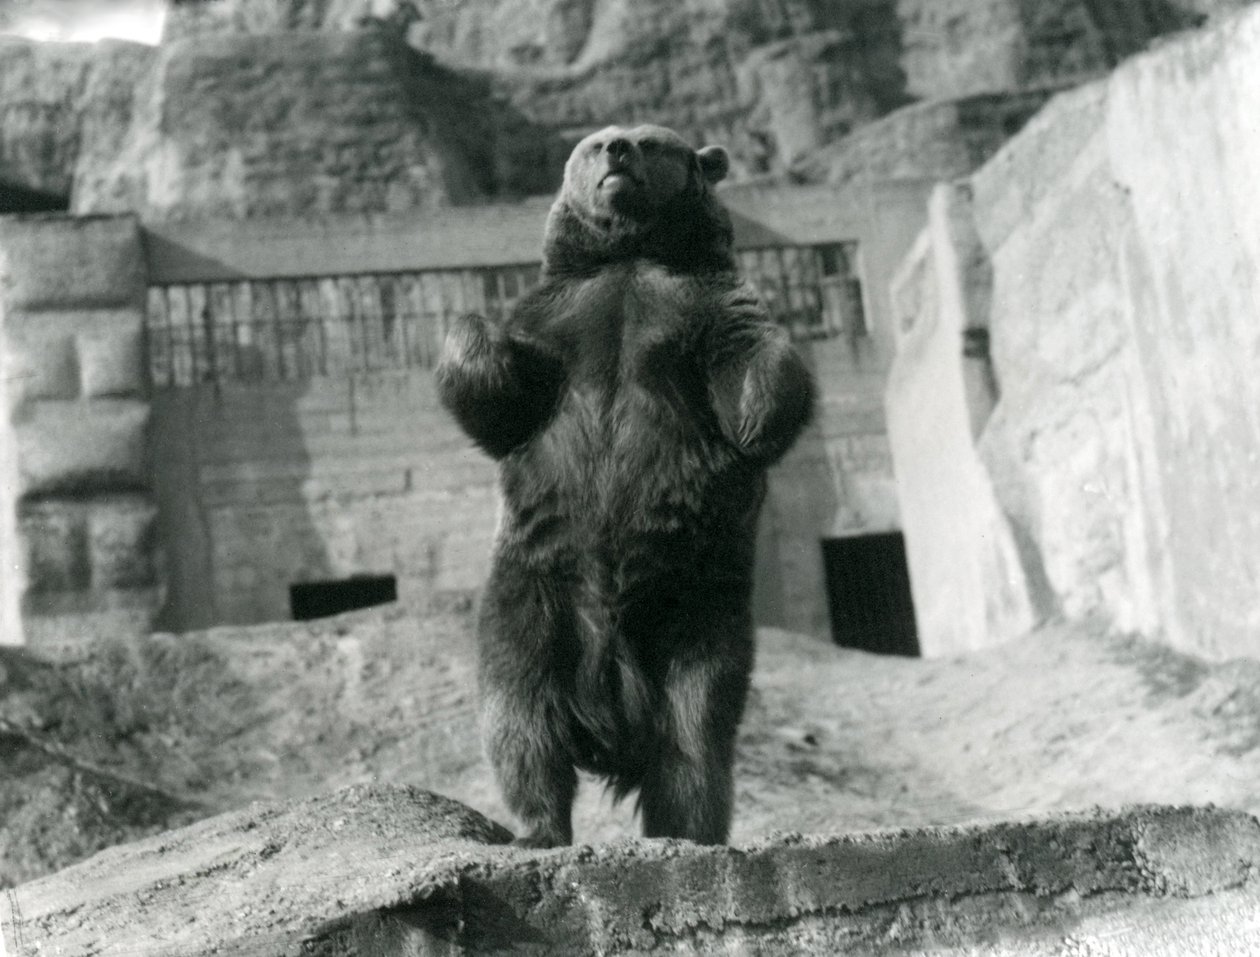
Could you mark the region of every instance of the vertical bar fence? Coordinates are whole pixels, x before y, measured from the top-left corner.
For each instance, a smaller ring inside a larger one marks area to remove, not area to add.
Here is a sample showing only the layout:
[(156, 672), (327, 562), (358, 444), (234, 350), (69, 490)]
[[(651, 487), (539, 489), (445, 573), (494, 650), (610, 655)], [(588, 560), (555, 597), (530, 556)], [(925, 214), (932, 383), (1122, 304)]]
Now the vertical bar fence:
[[(540, 281), (538, 263), (510, 266), (158, 285), (150, 288), (148, 300), (149, 355), (153, 382), (159, 387), (177, 387), (224, 381), (280, 381), (435, 366), (449, 324), (456, 316), (473, 311), (499, 321)], [(815, 246), (786, 246), (741, 250), (738, 255), (741, 270), (757, 286), (771, 313), (798, 341), (867, 334), (854, 242)]]

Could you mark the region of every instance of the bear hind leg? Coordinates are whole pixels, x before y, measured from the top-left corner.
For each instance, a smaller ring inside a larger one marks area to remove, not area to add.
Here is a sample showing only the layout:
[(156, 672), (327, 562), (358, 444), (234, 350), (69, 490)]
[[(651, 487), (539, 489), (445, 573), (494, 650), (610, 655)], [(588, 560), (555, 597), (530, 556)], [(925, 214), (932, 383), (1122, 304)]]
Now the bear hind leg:
[(747, 690), (747, 675), (717, 672), (710, 662), (698, 662), (684, 667), (672, 666), (667, 685), (665, 726), (666, 734), (641, 782), (639, 803), (645, 837), (680, 837), (704, 844), (724, 844), (729, 835), (733, 801), (733, 766), (735, 737)]
[(513, 843), (517, 846), (539, 848), (563, 846), (572, 843), (571, 811), (577, 787), (577, 775), (567, 750), (557, 738), (554, 722), (548, 721), (546, 704), (523, 694), (505, 694), (501, 691), (488, 694), (483, 704), (483, 720), (488, 752), (505, 802), (523, 828)]

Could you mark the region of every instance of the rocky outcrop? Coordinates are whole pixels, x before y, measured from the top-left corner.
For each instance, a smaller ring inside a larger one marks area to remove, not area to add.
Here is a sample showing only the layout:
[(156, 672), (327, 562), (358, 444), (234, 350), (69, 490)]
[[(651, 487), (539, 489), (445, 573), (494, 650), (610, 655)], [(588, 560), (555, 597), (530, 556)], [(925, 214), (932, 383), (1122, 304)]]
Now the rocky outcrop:
[(371, 22), (400, 33), (418, 17), (420, 7), (411, 0), (250, 0), (214, 0), (214, 2), (176, 2), (169, 5), (163, 28), (164, 41), (170, 41), (219, 33), (250, 34), (268, 34), (290, 31), (306, 32), (319, 31), (343, 32), (356, 30)]
[(200, 216), (244, 217), (394, 210), (475, 202), (495, 197), (544, 192), (553, 187), (563, 150), (493, 97), (484, 83), (456, 76), (396, 38), (372, 29), (346, 33), (222, 34), (169, 42), (160, 49), (153, 70), (144, 80), (131, 123), (120, 137), (105, 123), (99, 130), (99, 143), (84, 144), (92, 162), (81, 165), (72, 206), (75, 212), (134, 210), (147, 219), (179, 219)]
[[(1207, 13), (1242, 4), (1244, 0), (1208, 0), (1196, 6), (1128, 0), (1099, 4), (1076, 0), (1031, 4), (1017, 0), (788, 0), (782, 3), (649, 0), (632, 4), (613, 0), (466, 0), (456, 4), (425, 0), (378, 0), (371, 11), (379, 28), (407, 34), (410, 42), (451, 64), (488, 71), (521, 113), (544, 126), (570, 136), (607, 123), (646, 117), (676, 128), (696, 142), (722, 141), (732, 147), (736, 176), (800, 174), (793, 166), (804, 156), (912, 100), (946, 100), (1062, 87), (1100, 76), (1158, 36), (1199, 24)], [(280, 22), (335, 28), (366, 3), (325, 3), (322, 18), (309, 1), (263, 7), (254, 0), (228, 0), (212, 15), (188, 4), (176, 9), (170, 29), (174, 36), (190, 30), (275, 28)]]
[(0, 36), (0, 183), (17, 185), (55, 197), (68, 197), (78, 148), (76, 109), (92, 65), (92, 48), (79, 44), (46, 44)]
[[(1125, 57), (1147, 46), (1153, 38), (1200, 23), (1206, 11), (1175, 4), (1125, 0), (1102, 4), (1071, 0), (1032, 4), (1018, 0), (795, 0), (766, 4), (755, 0), (624, 3), (613, 0), (469, 0), (460, 4), (416, 3), (423, 19), (411, 27), (410, 40), (445, 60), (495, 72), (522, 113), (553, 129), (581, 129), (645, 115), (677, 128), (697, 142), (720, 140), (732, 146), (738, 175), (783, 174), (812, 149), (843, 140), (850, 132), (912, 100), (944, 100), (1063, 87), (1103, 75)], [(1210, 4), (1212, 11), (1243, 2)]]
[[(1107, 80), (1058, 97), (972, 179), (972, 215), (983, 253), (975, 261), (967, 325), (988, 326), (998, 401), (976, 444), (995, 493), (1020, 549), (1027, 579), (1047, 584), (1054, 612), (1074, 620), (1099, 619), (1117, 631), (1138, 631), (1209, 658), (1259, 657), (1255, 592), (1260, 566), (1254, 543), (1260, 534), (1260, 394), (1254, 373), (1260, 338), (1254, 319), (1260, 298), (1260, 199), (1251, 163), (1260, 143), (1245, 104), (1260, 93), (1260, 11), (1252, 10), (1130, 61)], [(933, 484), (935, 468), (898, 460), (900, 480)]]
[(781, 173), (797, 158), (908, 101), (899, 61), (899, 28), (893, 4), (885, 0), (832, 4), (805, 2), (781, 4), (650, 1), (643, 3), (508, 3), (483, 0), (457, 7), (436, 6), (411, 33), (412, 40), (448, 62), (476, 65), (491, 72), (520, 111), (546, 127), (573, 133), (608, 123), (647, 119), (673, 127), (694, 142), (724, 142), (732, 150), (737, 175)]
[(12, 37), (0, 37), (0, 197), (0, 212), (68, 208), (75, 173), (82, 162), (93, 162), (83, 156), (82, 140), (115, 136), (127, 128), (135, 79), (146, 71), (156, 51), (140, 44), (111, 41), (96, 44), (35, 42)]
[[(78, 211), (136, 209), (149, 217), (178, 218), (203, 212), (234, 216), (424, 207), (551, 190), (568, 145), (595, 126), (646, 119), (672, 126), (696, 143), (723, 142), (733, 152), (735, 177), (845, 180), (850, 155), (872, 150), (871, 137), (841, 148), (855, 132), (913, 100), (958, 100), (992, 114), (1022, 114), (1037, 92), (1095, 78), (1152, 40), (1245, 0), (1201, 0), (1193, 5), (1141, 0), (1026, 2), (1022, 0), (739, 0), (729, 3), (712, 0), (489, 0), (218, 0), (171, 4), (162, 51), (125, 44), (40, 44), (7, 40), (0, 61), (0, 188), (8, 187), (6, 209), (67, 205)], [(925, 153), (946, 154), (949, 176), (982, 154), (962, 107)], [(917, 155), (933, 124), (920, 111), (899, 119), (889, 145)], [(1006, 115), (977, 138), (1007, 137), (1019, 123)], [(404, 52), (407, 44), (437, 58), (445, 67)]]
[(805, 154), (790, 167), (789, 174), (794, 180), (842, 185), (904, 179), (949, 181), (966, 175), (984, 163), (1041, 108), (1051, 94), (1044, 89), (1018, 93), (978, 94), (962, 98), (933, 100), (908, 106), (863, 126), (844, 138)]

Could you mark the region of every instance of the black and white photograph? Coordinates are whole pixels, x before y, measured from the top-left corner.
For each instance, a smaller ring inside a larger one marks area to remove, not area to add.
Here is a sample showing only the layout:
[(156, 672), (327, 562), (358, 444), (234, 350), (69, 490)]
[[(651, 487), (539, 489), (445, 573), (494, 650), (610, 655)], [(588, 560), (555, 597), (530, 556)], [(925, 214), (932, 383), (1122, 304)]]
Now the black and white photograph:
[(1260, 957), (1260, 4), (1247, 0), (0, 0), (0, 957), (413, 957), (462, 954), (933, 957)]

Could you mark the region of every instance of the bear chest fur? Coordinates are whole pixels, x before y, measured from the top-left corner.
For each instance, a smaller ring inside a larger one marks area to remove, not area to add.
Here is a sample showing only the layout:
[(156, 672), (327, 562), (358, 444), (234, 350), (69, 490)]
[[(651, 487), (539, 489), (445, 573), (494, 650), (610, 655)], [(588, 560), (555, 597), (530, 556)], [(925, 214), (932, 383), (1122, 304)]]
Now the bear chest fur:
[(745, 517), (759, 499), (760, 477), (745, 466), (720, 429), (707, 391), (705, 346), (713, 323), (723, 321), (718, 297), (736, 281), (676, 274), (652, 263), (632, 262), (609, 267), (586, 277), (546, 283), (517, 314), (526, 335), (563, 359), (567, 378), (552, 419), (535, 437), (503, 461), (503, 478), (509, 530), (523, 544), (566, 552), (608, 548), (630, 554), (646, 544), (693, 559), (729, 531), (744, 535)]

